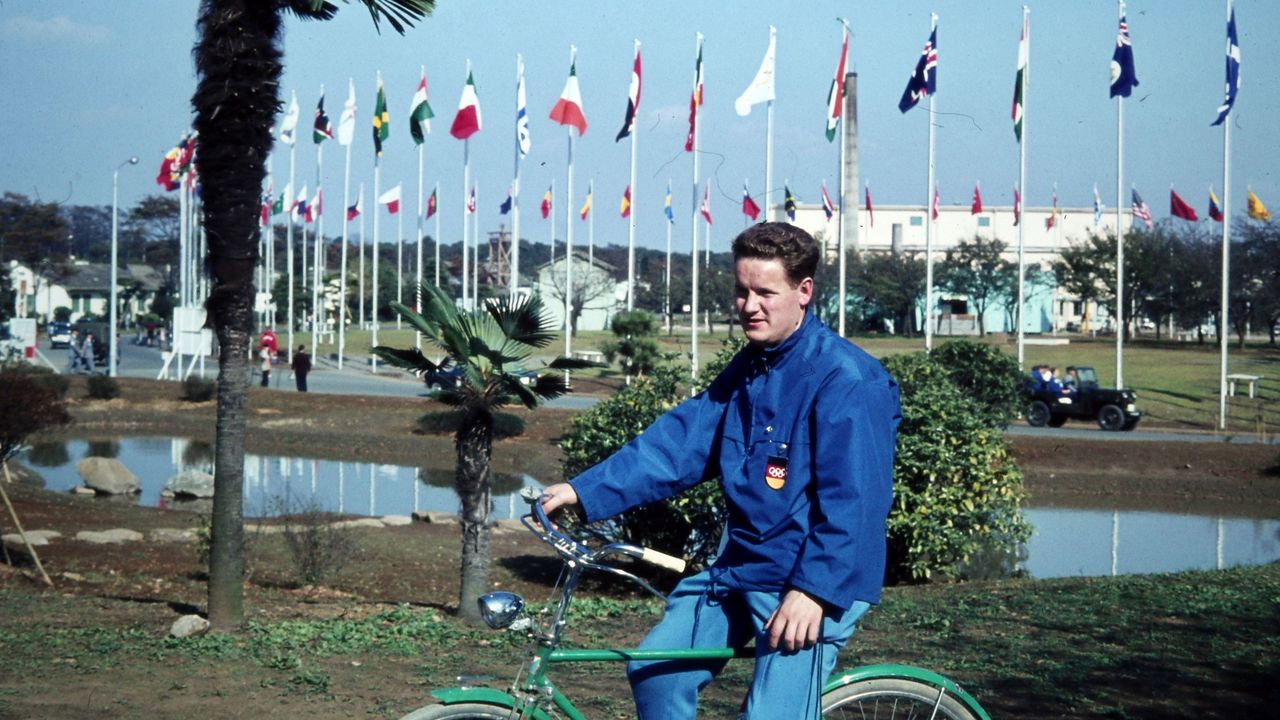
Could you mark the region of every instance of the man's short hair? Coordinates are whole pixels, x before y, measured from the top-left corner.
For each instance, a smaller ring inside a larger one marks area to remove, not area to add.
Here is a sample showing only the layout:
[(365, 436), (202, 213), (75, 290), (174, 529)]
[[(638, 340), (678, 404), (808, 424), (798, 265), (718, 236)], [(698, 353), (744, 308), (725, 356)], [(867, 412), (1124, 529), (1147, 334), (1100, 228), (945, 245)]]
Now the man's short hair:
[(806, 278), (814, 278), (820, 257), (817, 244), (811, 235), (804, 230), (788, 223), (778, 222), (763, 222), (747, 228), (734, 239), (732, 247), (735, 262), (743, 258), (774, 259), (780, 260), (792, 285), (797, 285)]

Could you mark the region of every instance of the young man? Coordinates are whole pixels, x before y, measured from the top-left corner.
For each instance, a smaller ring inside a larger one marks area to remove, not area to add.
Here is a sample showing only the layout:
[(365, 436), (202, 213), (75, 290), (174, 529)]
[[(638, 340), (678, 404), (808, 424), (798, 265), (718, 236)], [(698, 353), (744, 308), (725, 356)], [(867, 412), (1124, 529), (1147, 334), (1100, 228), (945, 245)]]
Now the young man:
[(308, 392), (307, 377), (312, 368), (311, 355), (307, 353), (305, 345), (299, 345), (297, 351), (292, 357), (291, 368), (295, 376), (296, 389), (300, 392)]
[[(811, 235), (787, 223), (760, 223), (734, 239), (736, 307), (748, 344), (704, 392), (673, 409), (616, 454), (568, 482), (547, 487), (543, 499), (544, 510), (579, 504), (590, 522), (610, 517), (632, 507), (670, 497), (710, 477), (720, 476), (729, 514), (720, 555), (708, 570), (682, 580), (669, 597), (666, 614), (640, 647), (661, 648), (757, 645), (755, 672), (744, 706), (747, 719), (818, 718), (820, 688), (859, 618), (880, 596), (885, 567), (885, 522), (892, 499), (892, 466), (900, 410), (898, 388), (879, 362), (832, 332), (809, 312), (819, 254)], [(628, 668), (640, 720), (695, 718), (698, 693), (723, 666), (723, 662), (632, 662)]]

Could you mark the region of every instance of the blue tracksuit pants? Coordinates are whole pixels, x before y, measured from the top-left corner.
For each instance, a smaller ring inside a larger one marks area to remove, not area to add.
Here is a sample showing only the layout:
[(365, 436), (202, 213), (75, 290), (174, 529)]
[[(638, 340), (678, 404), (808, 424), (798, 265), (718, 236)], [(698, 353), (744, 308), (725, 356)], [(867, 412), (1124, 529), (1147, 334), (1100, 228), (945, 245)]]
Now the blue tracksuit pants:
[[(668, 597), (664, 617), (639, 646), (643, 649), (705, 647), (741, 647), (754, 639), (757, 648), (755, 670), (745, 704), (744, 718), (751, 720), (803, 720), (820, 717), (819, 690), (834, 667), (839, 649), (846, 643), (869, 604), (859, 601), (839, 619), (825, 618), (821, 640), (811, 648), (793, 653), (769, 650), (765, 624), (782, 599), (777, 592), (731, 590), (715, 579), (721, 571), (709, 570), (682, 580)], [(698, 692), (723, 668), (725, 661), (634, 661), (627, 666), (640, 720), (692, 720), (696, 714)]]

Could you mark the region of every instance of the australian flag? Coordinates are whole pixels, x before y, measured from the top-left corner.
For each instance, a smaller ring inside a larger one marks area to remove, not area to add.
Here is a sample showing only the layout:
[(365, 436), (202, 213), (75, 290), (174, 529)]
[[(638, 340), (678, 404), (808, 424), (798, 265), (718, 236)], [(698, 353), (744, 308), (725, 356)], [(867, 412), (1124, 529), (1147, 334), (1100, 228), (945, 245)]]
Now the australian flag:
[(901, 112), (905, 113), (916, 105), (925, 97), (936, 93), (937, 70), (936, 17), (929, 39), (923, 49), (921, 56), (903, 94), (898, 106)]
[(1126, 18), (1122, 15), (1119, 21), (1119, 30), (1116, 42), (1116, 47), (1110, 67), (1110, 97), (1130, 97), (1133, 87), (1139, 85), (1135, 72), (1133, 51)]
[(1218, 116), (1212, 125), (1219, 125), (1223, 123), (1231, 110), (1233, 106), (1238, 92), (1240, 80), (1239, 72), (1240, 68), (1240, 50), (1238, 44), (1234, 8), (1231, 8), (1227, 30), (1226, 69), (1225, 98), (1223, 102), (1218, 109)]

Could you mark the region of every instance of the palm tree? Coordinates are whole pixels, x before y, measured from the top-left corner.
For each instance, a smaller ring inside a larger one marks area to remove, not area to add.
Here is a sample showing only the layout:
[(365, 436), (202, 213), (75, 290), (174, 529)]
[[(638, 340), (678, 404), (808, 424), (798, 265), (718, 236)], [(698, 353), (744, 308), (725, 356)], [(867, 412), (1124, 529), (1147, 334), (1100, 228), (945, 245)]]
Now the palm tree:
[[(197, 163), (201, 180), (208, 253), (205, 266), (213, 281), (207, 309), (219, 346), (215, 489), (211, 534), (208, 613), (213, 630), (233, 630), (243, 623), (243, 556), (242, 489), (247, 389), (250, 376), (249, 351), (253, 330), (254, 269), (258, 260), (258, 212), (267, 156), (273, 146), (271, 128), (280, 107), (279, 87), (283, 66), (281, 31), (285, 11), (303, 19), (328, 20), (337, 12), (337, 6), (325, 0), (202, 0), (197, 24), (198, 38), (193, 52), (198, 80), (192, 100), (200, 146)], [(433, 11), (435, 0), (359, 0), (370, 12), (376, 29), (384, 18), (397, 32)]]
[[(438, 362), (432, 361), (416, 348), (405, 349), (377, 346), (372, 352), (390, 364), (421, 375), (455, 366), (462, 371), (460, 385), (439, 391), (434, 398), (457, 409), (455, 488), (461, 501), (462, 552), (459, 615), (473, 623), (480, 620), (476, 598), (489, 590), (490, 533), (487, 521), (492, 506), (490, 465), (495, 410), (517, 401), (530, 408), (569, 391), (562, 373), (529, 374), (533, 351), (546, 346), (557, 337), (552, 320), (546, 315), (541, 299), (536, 296), (515, 301), (505, 298), (488, 301), (482, 312), (465, 313), (437, 286), (422, 284), (423, 309), (420, 314), (397, 302), (390, 305), (445, 356)], [(545, 367), (550, 370), (571, 370), (597, 366), (587, 361), (558, 357)]]

